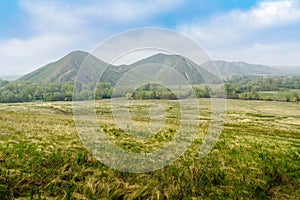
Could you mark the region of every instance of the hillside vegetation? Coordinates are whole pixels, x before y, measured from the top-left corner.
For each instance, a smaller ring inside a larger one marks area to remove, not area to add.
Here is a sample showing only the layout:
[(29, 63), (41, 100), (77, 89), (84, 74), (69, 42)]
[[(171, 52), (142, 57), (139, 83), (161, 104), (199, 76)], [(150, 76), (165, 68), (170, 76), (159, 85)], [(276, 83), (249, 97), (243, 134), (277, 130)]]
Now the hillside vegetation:
[[(94, 83), (85, 83), (77, 82), (76, 99), (73, 100), (90, 100), (95, 99), (97, 100), (115, 97), (125, 97), (131, 99), (179, 99), (195, 97), (206, 98), (213, 97), (233, 99), (255, 100), (298, 102), (300, 99), (300, 77), (267, 77), (267, 78), (260, 76), (236, 76), (224, 82), (226, 83), (216, 88), (214, 84), (202, 84), (192, 85), (193, 91), (187, 89), (183, 86), (173, 86), (173, 90), (177, 90), (177, 96), (171, 89), (159, 84), (151, 83), (142, 85), (134, 90), (133, 92), (131, 87), (127, 86), (121, 87), (115, 87), (111, 82), (99, 82), (95, 88)], [(71, 101), (73, 98), (74, 84), (73, 82), (69, 82), (61, 84), (53, 82), (42, 84), (18, 81), (16, 82), (0, 81), (0, 102), (6, 103), (13, 102), (51, 101)]]

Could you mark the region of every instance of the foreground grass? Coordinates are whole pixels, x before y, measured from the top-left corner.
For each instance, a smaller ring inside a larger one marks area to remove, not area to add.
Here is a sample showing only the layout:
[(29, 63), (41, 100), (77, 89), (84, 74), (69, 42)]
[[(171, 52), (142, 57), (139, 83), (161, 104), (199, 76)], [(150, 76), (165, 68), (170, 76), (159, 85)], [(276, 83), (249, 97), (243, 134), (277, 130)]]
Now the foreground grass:
[[(0, 104), (0, 199), (194, 199), (296, 199), (300, 197), (300, 105), (291, 103), (229, 100), (227, 116), (224, 129), (218, 143), (210, 154), (206, 157), (201, 159), (198, 155), (201, 144), (209, 123), (210, 104), (208, 99), (200, 99), (201, 113), (199, 131), (199, 135), (193, 143), (188, 151), (169, 166), (153, 172), (138, 174), (125, 173), (111, 169), (97, 161), (83, 146), (78, 136), (72, 119), (71, 104), (62, 102), (46, 103)], [(97, 106), (98, 116), (103, 129), (114, 143), (125, 150), (136, 152), (150, 152), (160, 147), (172, 139), (178, 126), (178, 104), (174, 101), (146, 101), (150, 103), (161, 103), (166, 109), (166, 125), (156, 136), (143, 143), (137, 142), (115, 126), (110, 109), (110, 101), (98, 101)], [(150, 120), (141, 101), (133, 101), (131, 109), (132, 115), (138, 124), (142, 125)]]

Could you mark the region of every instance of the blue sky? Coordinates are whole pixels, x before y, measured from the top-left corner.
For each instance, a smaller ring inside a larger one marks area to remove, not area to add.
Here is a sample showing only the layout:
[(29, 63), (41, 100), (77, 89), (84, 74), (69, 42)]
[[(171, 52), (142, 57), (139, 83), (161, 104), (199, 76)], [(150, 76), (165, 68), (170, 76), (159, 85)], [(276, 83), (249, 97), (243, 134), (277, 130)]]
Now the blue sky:
[(143, 1), (133, 0), (129, 1), (119, 0), (112, 1), (82, 0), (42, 0), (38, 1), (28, 0), (2, 0), (0, 4), (0, 76), (11, 75), (22, 75), (59, 58), (73, 50), (79, 50), (92, 51), (100, 42), (113, 35), (130, 29), (146, 27), (159, 27), (172, 29), (185, 34), (200, 44), (212, 59), (235, 61), (244, 61), (254, 63), (277, 65), (300, 65), (300, 4), (298, 0), (187, 0), (147, 0)]

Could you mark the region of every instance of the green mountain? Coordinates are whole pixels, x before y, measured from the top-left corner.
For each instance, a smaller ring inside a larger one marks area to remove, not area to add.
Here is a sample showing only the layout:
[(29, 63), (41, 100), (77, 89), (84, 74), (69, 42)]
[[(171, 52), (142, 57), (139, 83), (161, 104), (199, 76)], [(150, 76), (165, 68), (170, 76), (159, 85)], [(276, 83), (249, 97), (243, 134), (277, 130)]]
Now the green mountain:
[[(87, 83), (96, 80), (100, 77), (102, 82), (110, 82), (114, 84), (125, 74), (134, 81), (136, 76), (141, 80), (149, 78), (149, 74), (157, 79), (161, 79), (176, 83), (178, 74), (191, 84), (212, 83), (218, 82), (218, 72), (215, 72), (211, 66), (215, 64), (223, 77), (229, 77), (233, 75), (282, 75), (285, 73), (276, 68), (263, 65), (255, 65), (242, 62), (211, 61), (203, 64), (201, 66), (186, 58), (178, 55), (169, 55), (160, 53), (140, 60), (130, 65), (123, 65), (117, 66), (109, 65), (90, 54), (82, 51), (74, 51), (55, 62), (50, 63), (18, 79), (19, 80), (40, 84), (52, 82), (61, 83), (71, 82), (76, 80)], [(142, 66), (148, 66), (143, 69), (137, 70)], [(81, 70), (80, 77), (78, 75), (79, 70)]]
[(296, 76), (300, 76), (300, 66), (276, 66), (272, 67), (288, 75)]
[(125, 65), (121, 66), (121, 71), (128, 71), (140, 66), (146, 65), (152, 70), (146, 70), (148, 71), (147, 75), (152, 74), (157, 77), (161, 77), (161, 79), (169, 79), (170, 83), (174, 82), (176, 85), (176, 80), (180, 76), (186, 81), (191, 84), (198, 84), (206, 82), (212, 83), (214, 82), (218, 82), (218, 78), (214, 75), (209, 72), (205, 69), (186, 58), (178, 55), (169, 55), (160, 53), (149, 57), (136, 62), (130, 65)]
[[(235, 75), (245, 76), (246, 75), (282, 75), (285, 73), (278, 69), (263, 65), (251, 64), (244, 62), (236, 62), (218, 61), (213, 61), (216, 66), (223, 77), (229, 77)], [(211, 62), (207, 62), (202, 65), (202, 68), (211, 64)], [(209, 68), (205, 68), (209, 71), (210, 71)]]
[[(100, 77), (102, 82), (110, 82), (114, 84), (126, 73), (130, 74), (130, 72), (140, 66), (147, 64), (148, 68), (143, 77), (143, 73), (138, 72), (137, 75), (131, 74), (131, 76), (139, 76), (139, 79), (145, 79), (149, 77), (149, 74), (154, 77), (173, 80), (175, 70), (191, 84), (205, 83), (203, 76), (204, 77), (211, 81), (218, 79), (212, 74), (186, 58), (176, 55), (157, 54), (153, 56), (146, 58), (129, 65), (123, 65), (117, 66), (109, 65), (90, 54), (86, 52), (78, 51), (74, 51), (55, 62), (50, 63), (18, 79), (20, 81), (26, 81), (41, 84), (51, 82), (64, 83), (76, 80), (87, 83)], [(83, 68), (79, 78), (77, 75), (81, 67)]]
[(18, 79), (18, 80), (32, 82), (36, 83), (57, 82), (61, 83), (67, 81), (71, 81), (75, 77), (76, 73), (78, 70), (84, 59), (88, 54), (88, 53), (80, 51), (74, 51), (59, 60), (55, 62), (50, 63)]
[[(84, 66), (89, 66), (92, 72), (96, 69), (104, 69), (108, 64), (98, 59), (90, 54), (86, 52), (80, 51), (74, 51), (55, 62), (50, 63), (18, 79), (18, 80), (23, 81), (31, 82), (41, 84), (50, 82), (63, 83), (70, 82), (78, 80), (77, 74), (84, 61)], [(89, 73), (85, 76), (81, 76), (79, 81), (89, 82), (92, 78)]]
[(21, 77), (20, 75), (12, 75), (10, 76), (0, 76), (0, 80), (14, 81), (15, 80)]

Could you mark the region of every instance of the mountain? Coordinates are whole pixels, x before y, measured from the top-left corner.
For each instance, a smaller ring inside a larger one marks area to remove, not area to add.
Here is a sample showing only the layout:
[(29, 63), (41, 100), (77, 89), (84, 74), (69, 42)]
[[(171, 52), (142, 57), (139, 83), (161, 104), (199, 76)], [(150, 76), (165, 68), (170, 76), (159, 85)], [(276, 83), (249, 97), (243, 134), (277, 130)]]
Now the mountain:
[(293, 75), (300, 76), (300, 66), (276, 66), (272, 67), (288, 75)]
[[(169, 82), (173, 82), (175, 83), (178, 76), (179, 75), (191, 84), (197, 84), (207, 82), (213, 83), (218, 81), (217, 77), (192, 61), (184, 57), (177, 55), (169, 55), (160, 53), (149, 57), (136, 62), (130, 65), (125, 65), (121, 66), (121, 71), (126, 71), (130, 70), (139, 66), (147, 65), (152, 68), (151, 74), (156, 74), (156, 76), (160, 76), (165, 79), (168, 78), (170, 79)], [(179, 74), (176, 75), (173, 69), (175, 69)], [(167, 73), (168, 77), (165, 77)]]
[(0, 80), (14, 81), (15, 80), (21, 77), (20, 75), (12, 75), (10, 76), (0, 76)]
[[(143, 77), (143, 73), (131, 74), (131, 76), (139, 76), (139, 79), (147, 79), (150, 75), (159, 78), (169, 79), (175, 83), (177, 81), (172, 78), (176, 76), (172, 68), (177, 70), (190, 84), (197, 84), (205, 82), (202, 76), (205, 76), (209, 81), (217, 81), (217, 77), (186, 58), (176, 55), (157, 54), (141, 60), (129, 65), (121, 65), (119, 66), (109, 65), (90, 54), (82, 51), (74, 51), (57, 61), (48, 64), (18, 79), (20, 81), (26, 81), (41, 84), (50, 82), (63, 83), (78, 80), (86, 83), (97, 78), (102, 77), (99, 81), (108, 82), (115, 84), (124, 73), (130, 72), (137, 67), (145, 64), (149, 65)], [(80, 73), (80, 77), (77, 76), (81, 66), (85, 69)]]
[(50, 63), (18, 79), (20, 81), (24, 81), (36, 83), (41, 84), (51, 82), (62, 83), (71, 82), (78, 79), (77, 74), (84, 61), (84, 66), (89, 66), (90, 70), (86, 70), (92, 72), (84, 76), (83, 74), (80, 78), (80, 81), (88, 82), (92, 80), (93, 72), (95, 75), (95, 69), (99, 71), (104, 69), (108, 64), (98, 59), (90, 54), (86, 52), (80, 51), (74, 51), (55, 62)]
[[(18, 79), (19, 80), (41, 84), (50, 82), (63, 83), (70, 82), (75, 80), (87, 83), (96, 80), (100, 77), (102, 82), (110, 82), (114, 84), (125, 74), (134, 81), (136, 76), (141, 80), (149, 78), (149, 74), (157, 79), (169, 80), (170, 82), (175, 83), (178, 79), (178, 74), (191, 84), (210, 83), (218, 82), (218, 73), (214, 71), (211, 65), (215, 64), (221, 74), (224, 78), (234, 75), (287, 75), (287, 73), (277, 68), (264, 65), (258, 65), (241, 62), (212, 61), (199, 65), (184, 57), (177, 55), (169, 55), (160, 53), (140, 60), (130, 65), (121, 65), (119, 66), (109, 65), (90, 54), (82, 51), (74, 51), (55, 62), (50, 63)], [(148, 66), (143, 69), (139, 66)], [(78, 76), (79, 69), (82, 73)]]
[(84, 59), (87, 55), (88, 53), (80, 51), (74, 51), (59, 60), (55, 62), (50, 63), (24, 76), (17, 80), (32, 82), (36, 83), (57, 82), (71, 81), (73, 79), (82, 63)]
[[(229, 77), (235, 75), (245, 76), (246, 75), (284, 75), (284, 72), (283, 72), (278, 69), (271, 67), (263, 65), (251, 64), (244, 62), (235, 62), (217, 61), (213, 61), (217, 67), (219, 71), (223, 77)], [(202, 67), (206, 68), (209, 72), (210, 70), (206, 66), (210, 64), (211, 64), (211, 62), (207, 62), (202, 65)]]

